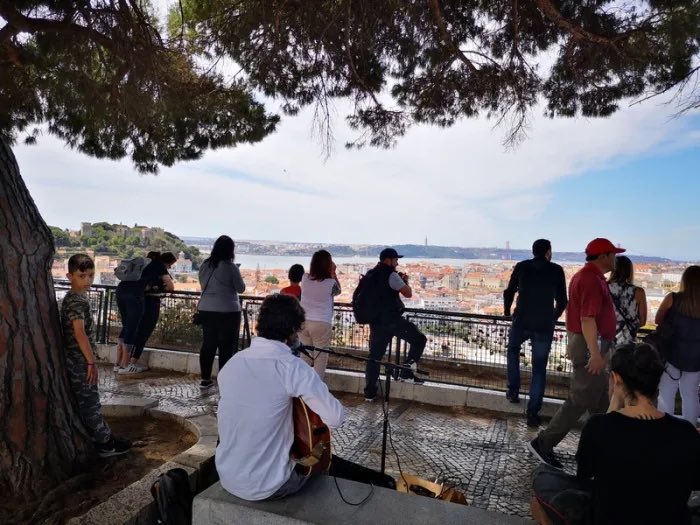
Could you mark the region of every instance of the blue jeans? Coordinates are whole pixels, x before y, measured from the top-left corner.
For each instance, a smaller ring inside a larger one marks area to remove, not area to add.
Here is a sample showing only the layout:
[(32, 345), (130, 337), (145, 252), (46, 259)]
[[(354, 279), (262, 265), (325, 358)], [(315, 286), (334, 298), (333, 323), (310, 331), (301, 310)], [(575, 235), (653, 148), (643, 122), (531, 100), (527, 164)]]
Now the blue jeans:
[(537, 415), (542, 406), (546, 382), (546, 368), (553, 338), (553, 331), (536, 331), (524, 329), (516, 325), (511, 325), (507, 350), (507, 361), (508, 391), (512, 394), (518, 394), (520, 389), (520, 353), (522, 344), (529, 339), (532, 347), (532, 372), (527, 413), (531, 415)]
[(145, 301), (143, 293), (136, 292), (132, 290), (117, 288), (116, 295), (117, 304), (121, 319), (122, 327), (119, 337), (127, 345), (133, 347), (136, 343), (139, 326), (144, 313), (144, 305)]

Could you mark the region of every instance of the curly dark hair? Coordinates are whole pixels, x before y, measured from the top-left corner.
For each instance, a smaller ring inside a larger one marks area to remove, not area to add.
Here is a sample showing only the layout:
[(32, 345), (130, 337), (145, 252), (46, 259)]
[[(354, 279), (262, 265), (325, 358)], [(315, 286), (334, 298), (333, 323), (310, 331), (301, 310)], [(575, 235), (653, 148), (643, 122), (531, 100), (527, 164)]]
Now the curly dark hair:
[(173, 264), (177, 261), (177, 257), (171, 252), (165, 252), (161, 254), (160, 253), (159, 258), (160, 262), (164, 264)]
[(267, 295), (261, 306), (258, 317), (256, 331), (258, 336), (273, 340), (285, 342), (293, 335), (300, 330), (305, 321), (305, 313), (298, 300), (294, 297), (288, 295), (278, 294)]
[(656, 394), (664, 367), (657, 351), (650, 344), (640, 343), (631, 343), (617, 347), (611, 359), (611, 371), (617, 373), (621, 378), (629, 394), (633, 396), (638, 393), (652, 399)]

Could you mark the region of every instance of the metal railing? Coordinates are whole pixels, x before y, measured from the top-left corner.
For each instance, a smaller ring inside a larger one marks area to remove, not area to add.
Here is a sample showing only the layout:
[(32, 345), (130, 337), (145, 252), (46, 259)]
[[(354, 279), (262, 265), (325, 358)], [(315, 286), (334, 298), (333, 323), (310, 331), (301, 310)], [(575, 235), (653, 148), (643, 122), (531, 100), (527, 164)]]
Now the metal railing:
[[(511, 321), (505, 317), (454, 312), (436, 311), (410, 308), (406, 310), (405, 317), (415, 323), (428, 339), (420, 367), (430, 372), (430, 381), (488, 388), (504, 391), (507, 387), (506, 368), (506, 349)], [(162, 297), (160, 317), (147, 347), (198, 353), (201, 345), (201, 328), (190, 321), (196, 311), (199, 293), (177, 291)], [(99, 343), (116, 343), (121, 328), (121, 322), (116, 302), (116, 286), (95, 284), (88, 293), (96, 323), (96, 336)], [(355, 323), (350, 303), (336, 303), (334, 311), (332, 348), (361, 356), (369, 354), (369, 326)], [(572, 363), (566, 358), (566, 332), (562, 323), (557, 323), (547, 368), (547, 396), (559, 398), (566, 396)], [(242, 318), (239, 348), (247, 347), (254, 332), (262, 297), (241, 296)], [(523, 344), (521, 351), (521, 363), (522, 391), (527, 392), (531, 367), (531, 347), (529, 341)], [(345, 357), (330, 356), (329, 367), (348, 370), (364, 370), (364, 363)], [(405, 356), (408, 349), (406, 343), (396, 340), (392, 344), (394, 358)], [(56, 281), (55, 286), (57, 298), (61, 299), (69, 287), (68, 282)]]

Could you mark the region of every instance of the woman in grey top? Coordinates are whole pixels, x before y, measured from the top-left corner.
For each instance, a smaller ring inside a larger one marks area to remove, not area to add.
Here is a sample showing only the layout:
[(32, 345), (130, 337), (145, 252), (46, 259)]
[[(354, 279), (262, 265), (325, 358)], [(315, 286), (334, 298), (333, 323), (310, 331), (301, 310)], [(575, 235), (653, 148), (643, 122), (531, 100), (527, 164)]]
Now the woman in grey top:
[(215, 241), (209, 258), (204, 261), (199, 272), (199, 280), (202, 291), (198, 305), (203, 333), (203, 340), (200, 352), (201, 390), (207, 390), (213, 387), (211, 375), (215, 354), (219, 351), (219, 371), (237, 350), (241, 317), (241, 308), (238, 294), (245, 292), (245, 286), (238, 267), (233, 261), (235, 245), (230, 237), (223, 235)]

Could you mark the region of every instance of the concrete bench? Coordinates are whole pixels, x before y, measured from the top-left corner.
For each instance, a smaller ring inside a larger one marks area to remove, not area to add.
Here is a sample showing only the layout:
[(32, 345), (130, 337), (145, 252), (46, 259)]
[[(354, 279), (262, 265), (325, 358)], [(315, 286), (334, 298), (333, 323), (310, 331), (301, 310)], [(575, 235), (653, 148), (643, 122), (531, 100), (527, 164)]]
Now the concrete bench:
[[(375, 486), (373, 495), (361, 506), (351, 506), (342, 501), (332, 477), (317, 476), (308, 483), (300, 493), (277, 501), (250, 502), (238, 498), (226, 492), (218, 482), (194, 498), (193, 525), (245, 524), (249, 525), (314, 524), (355, 525), (368, 523), (405, 525), (418, 524), (532, 525), (531, 521), (521, 518), (403, 493)], [(355, 503), (363, 500), (372, 489), (367, 485), (338, 478), (338, 484), (346, 501)]]

